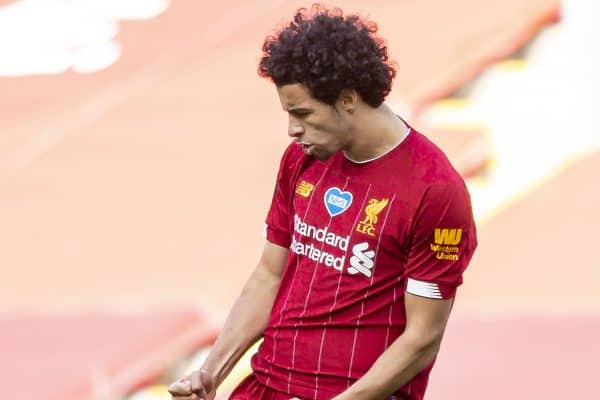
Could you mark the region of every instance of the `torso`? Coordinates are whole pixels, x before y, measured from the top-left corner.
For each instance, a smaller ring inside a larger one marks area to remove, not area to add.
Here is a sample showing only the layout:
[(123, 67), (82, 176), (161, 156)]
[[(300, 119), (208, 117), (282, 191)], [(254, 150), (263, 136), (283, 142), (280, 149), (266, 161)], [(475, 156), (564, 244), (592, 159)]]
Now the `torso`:
[[(299, 163), (302, 167), (294, 177), (289, 209), (290, 252), (282, 281), (260, 351), (252, 363), (258, 379), (264, 384), (308, 398), (330, 398), (364, 374), (382, 352), (402, 333), (405, 323), (404, 305), (405, 265), (411, 243), (414, 217), (429, 183), (437, 179), (460, 179), (441, 152), (419, 133), (412, 131), (403, 142), (383, 157), (366, 164), (355, 164), (340, 152), (326, 162), (312, 161)], [(425, 163), (418, 157), (431, 157)], [(429, 153), (423, 154), (424, 147)]]

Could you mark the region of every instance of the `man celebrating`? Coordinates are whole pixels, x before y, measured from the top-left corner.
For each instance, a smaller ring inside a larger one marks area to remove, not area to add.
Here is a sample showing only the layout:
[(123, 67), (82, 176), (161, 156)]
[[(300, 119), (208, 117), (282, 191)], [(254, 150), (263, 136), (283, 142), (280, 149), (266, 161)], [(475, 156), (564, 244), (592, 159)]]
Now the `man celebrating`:
[(253, 372), (235, 390), (229, 399), (244, 400), (334, 399), (339, 400), (422, 399), (461, 277), (476, 247), (476, 235), (467, 188), (444, 154), (422, 135), (409, 126), (383, 103), (395, 74), (382, 41), (376, 35), (376, 25), (335, 10), (313, 7), (312, 11), (299, 10), (290, 24), (265, 40), (258, 73), (275, 83), (283, 110), (289, 114), (288, 134), (295, 139), (283, 154), (273, 199), (266, 221), (266, 242), (261, 258), (230, 313), (224, 327), (201, 370), (170, 385), (169, 390), (176, 400), (214, 399), (216, 389), (240, 357), (260, 336), (265, 339), (252, 360)]

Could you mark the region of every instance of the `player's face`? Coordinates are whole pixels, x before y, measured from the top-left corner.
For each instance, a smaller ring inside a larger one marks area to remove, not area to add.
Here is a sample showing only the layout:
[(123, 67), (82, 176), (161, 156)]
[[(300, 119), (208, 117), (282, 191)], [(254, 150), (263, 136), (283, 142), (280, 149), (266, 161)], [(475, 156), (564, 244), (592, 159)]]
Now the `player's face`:
[(290, 84), (277, 87), (278, 94), (283, 108), (289, 115), (288, 136), (295, 138), (297, 143), (302, 146), (304, 152), (322, 161), (326, 160), (334, 154), (348, 146), (350, 131), (348, 116), (335, 105), (331, 106), (313, 98), (306, 87), (301, 84)]

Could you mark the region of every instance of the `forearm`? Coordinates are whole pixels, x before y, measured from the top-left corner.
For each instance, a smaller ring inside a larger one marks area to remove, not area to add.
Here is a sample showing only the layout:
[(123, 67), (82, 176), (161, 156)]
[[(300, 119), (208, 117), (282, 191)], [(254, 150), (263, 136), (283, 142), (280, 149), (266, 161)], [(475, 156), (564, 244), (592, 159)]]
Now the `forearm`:
[(381, 355), (363, 377), (356, 381), (353, 385), (333, 400), (381, 400), (390, 395), (410, 381), (413, 377), (431, 363), (437, 353), (441, 338), (423, 339), (406, 331)]
[(214, 378), (217, 385), (223, 381), (239, 359), (256, 340), (260, 338), (266, 326), (277, 290), (281, 279), (262, 269), (257, 268), (247, 282), (242, 292), (232, 308), (220, 333), (203, 367), (209, 371)]

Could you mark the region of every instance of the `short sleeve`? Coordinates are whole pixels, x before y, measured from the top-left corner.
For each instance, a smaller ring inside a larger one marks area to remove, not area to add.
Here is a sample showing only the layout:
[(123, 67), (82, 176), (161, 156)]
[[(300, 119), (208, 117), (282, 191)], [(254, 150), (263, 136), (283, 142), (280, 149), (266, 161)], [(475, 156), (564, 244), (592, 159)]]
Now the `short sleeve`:
[(437, 183), (429, 187), (425, 193), (415, 216), (412, 230), (411, 241), (405, 272), (406, 292), (423, 297), (442, 299), (454, 297), (458, 286), (462, 283), (462, 276), (472, 256), (477, 245), (476, 232), (469, 194), (464, 184), (460, 183)]
[(267, 240), (283, 247), (289, 247), (291, 240), (291, 226), (289, 217), (291, 213), (290, 209), (292, 205), (291, 200), (295, 169), (297, 162), (299, 146), (290, 144), (282, 157), (278, 173), (274, 191), (270, 207), (267, 215), (265, 231)]

